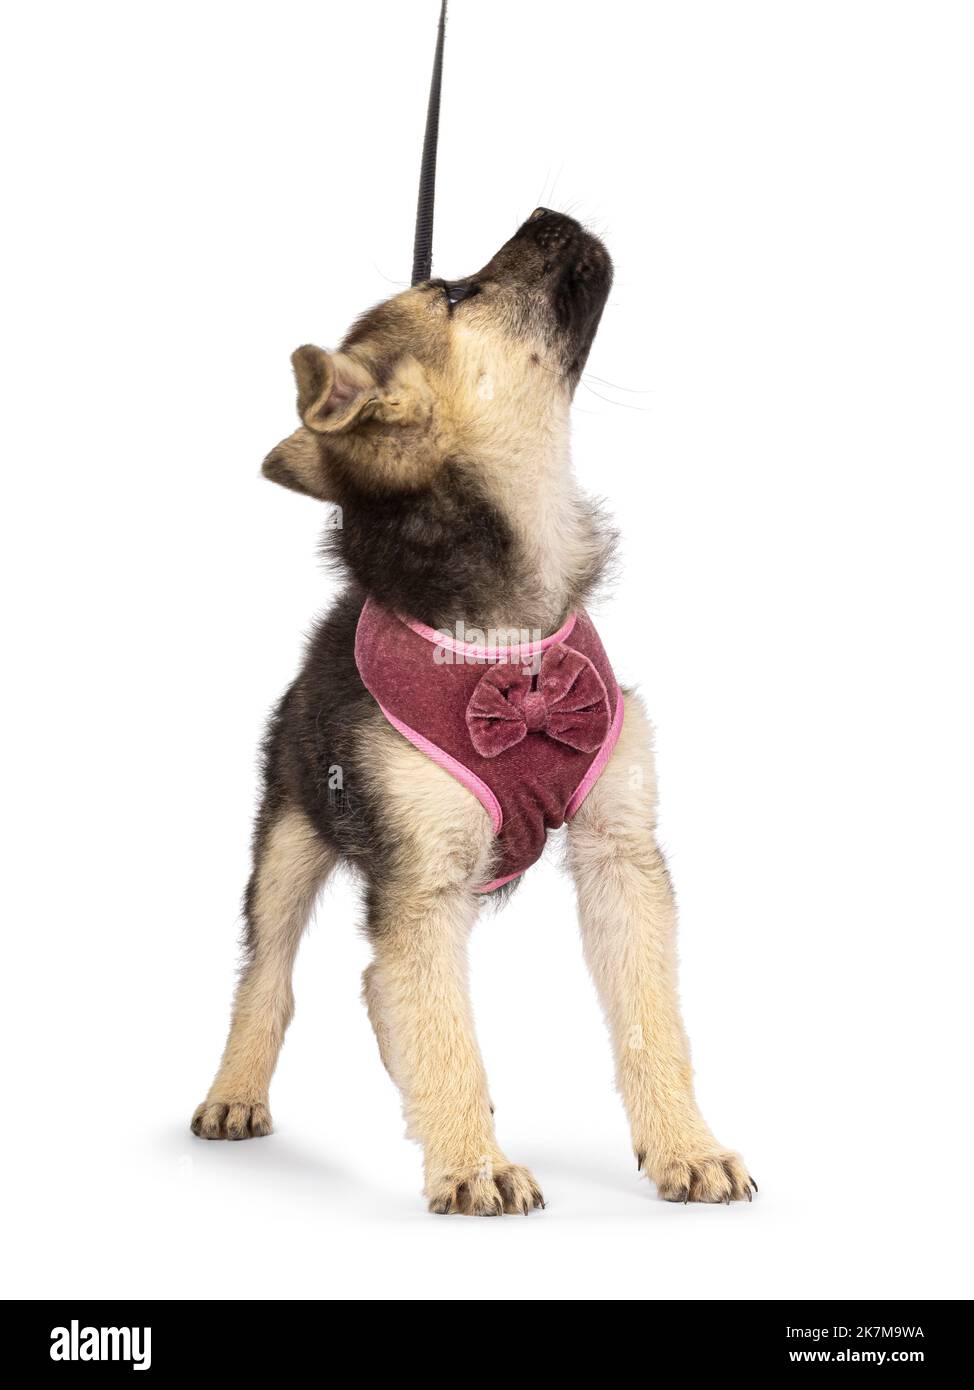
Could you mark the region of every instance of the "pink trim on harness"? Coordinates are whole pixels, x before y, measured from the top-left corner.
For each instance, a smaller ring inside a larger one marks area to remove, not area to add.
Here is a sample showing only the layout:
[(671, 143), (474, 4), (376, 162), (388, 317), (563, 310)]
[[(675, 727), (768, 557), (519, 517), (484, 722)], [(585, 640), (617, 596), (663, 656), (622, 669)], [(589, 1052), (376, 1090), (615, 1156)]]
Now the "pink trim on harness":
[(503, 825), (503, 812), (499, 802), (487, 784), (460, 762), (397, 718), (380, 703), (379, 707), (392, 726), (418, 748), (465, 786), (480, 800), (490, 815), (495, 835), (499, 834)]
[(510, 646), (482, 647), (477, 644), (459, 642), (447, 633), (438, 631), (415, 620), (403, 619), (414, 632), (444, 649), (464, 656), (469, 659), (502, 662), (532, 658), (559, 642), (563, 642), (571, 634), (576, 622), (576, 614), (572, 613), (556, 633), (538, 641)]
[(573, 794), (566, 809), (566, 819), (571, 819), (575, 814), (605, 768), (621, 733), (624, 713), (624, 703), (621, 693), (617, 688), (617, 699), (615, 715), (605, 740), (585, 775)]
[[(623, 698), (595, 630), (585, 612), (570, 615), (559, 631), (540, 641), (493, 648), (459, 641), (442, 632), (387, 611), (370, 598), (364, 603), (356, 632), (355, 657), (360, 676), (390, 725), (474, 794), (488, 812), (497, 841), (496, 876), (474, 891), (486, 893), (517, 877), (541, 856), (547, 832), (573, 816), (608, 762), (623, 725)], [(529, 662), (538, 666), (533, 674), (525, 669)]]

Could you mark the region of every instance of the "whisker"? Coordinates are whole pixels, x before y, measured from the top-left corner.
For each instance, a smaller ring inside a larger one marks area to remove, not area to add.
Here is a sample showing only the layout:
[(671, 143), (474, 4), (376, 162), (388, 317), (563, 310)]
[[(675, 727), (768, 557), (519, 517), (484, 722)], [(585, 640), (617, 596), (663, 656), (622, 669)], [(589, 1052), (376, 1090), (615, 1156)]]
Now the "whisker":
[(638, 405), (634, 403), (617, 401), (602, 395), (591, 386), (582, 378), (581, 383), (589, 392), (607, 403), (620, 407), (647, 413), (651, 411), (652, 407)]
[(544, 200), (549, 180), (551, 175), (551, 167), (549, 164), (545, 177), (540, 194), (534, 205), (536, 207), (544, 205)]
[(388, 283), (403, 289), (410, 288), (409, 283), (403, 280), (390, 277), (380, 268), (376, 262), (373, 262), (373, 268), (378, 275)]
[(629, 388), (605, 379), (600, 378), (591, 373), (587, 372), (583, 374), (583, 380), (587, 379), (612, 389), (625, 392), (631, 394), (654, 394), (653, 388)]
[[(650, 411), (652, 407), (637, 405), (633, 403), (617, 401), (603, 395), (592, 387), (586, 378), (592, 374), (583, 373), (579, 380), (579, 384), (583, 385), (593, 395), (609, 404), (645, 412)], [(539, 361), (534, 367), (539, 370), (559, 380), (563, 380), (563, 373)], [(588, 414), (597, 414), (598, 412), (588, 411), (574, 403), (572, 408)], [(592, 376), (591, 380), (599, 381), (601, 379)], [(601, 384), (612, 386), (612, 383), (605, 382)], [(647, 391), (639, 394), (653, 394)], [(617, 388), (621, 390), (627, 390), (631, 388)]]

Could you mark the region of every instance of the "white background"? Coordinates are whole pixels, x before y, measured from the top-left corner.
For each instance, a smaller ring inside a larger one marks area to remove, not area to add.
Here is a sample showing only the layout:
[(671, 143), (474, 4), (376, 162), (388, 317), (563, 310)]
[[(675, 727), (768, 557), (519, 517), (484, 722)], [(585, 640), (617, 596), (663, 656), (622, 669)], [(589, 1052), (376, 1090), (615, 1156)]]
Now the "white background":
[(503, 1146), (542, 1180), (549, 1209), (528, 1219), (450, 1220), (425, 1214), (419, 1166), (357, 995), (367, 953), (353, 884), (332, 884), (298, 962), (297, 1011), (272, 1094), (277, 1134), (258, 1143), (204, 1144), (187, 1127), (217, 1064), (228, 1015), (262, 719), (296, 669), (304, 633), (335, 591), (314, 560), (320, 510), (258, 478), (260, 457), (295, 424), (288, 352), (307, 339), (333, 346), (354, 314), (406, 282), (436, 3), (91, 3), (8, 6), (0, 51), (3, 128), (4, 664), (4, 1285), (11, 1295), (447, 1298), (970, 1297), (971, 708), (972, 15), (963, 3), (453, 3), (446, 58), (435, 269), (448, 276), (473, 272), (539, 202), (576, 213), (607, 238), (618, 276), (577, 402), (574, 445), (582, 484), (607, 497), (623, 529), (623, 579), (597, 618), (621, 679), (641, 686), (658, 728), (663, 838), (681, 899), (682, 992), (704, 1114), (762, 1183), (753, 1207), (670, 1207), (637, 1179), (602, 1022), (579, 953), (571, 891), (554, 858), (533, 870), (506, 912), (485, 914), (472, 946), (475, 1004)]

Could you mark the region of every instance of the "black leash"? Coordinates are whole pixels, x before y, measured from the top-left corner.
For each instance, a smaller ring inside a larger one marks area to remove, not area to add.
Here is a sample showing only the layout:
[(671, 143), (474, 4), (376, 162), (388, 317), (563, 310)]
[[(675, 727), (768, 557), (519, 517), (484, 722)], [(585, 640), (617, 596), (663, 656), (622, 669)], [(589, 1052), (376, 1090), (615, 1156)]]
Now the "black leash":
[(447, 2), (442, 1), (430, 88), (420, 176), (414, 244), (412, 277), (411, 284), (416, 285), (430, 278), (432, 266), (432, 238), (441, 82)]

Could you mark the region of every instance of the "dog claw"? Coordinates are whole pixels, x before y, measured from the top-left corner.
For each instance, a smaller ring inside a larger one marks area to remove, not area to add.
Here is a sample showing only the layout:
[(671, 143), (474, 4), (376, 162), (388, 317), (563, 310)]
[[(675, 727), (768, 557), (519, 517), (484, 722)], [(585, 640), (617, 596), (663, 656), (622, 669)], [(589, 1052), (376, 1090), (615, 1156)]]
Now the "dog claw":
[(429, 1211), (439, 1215), (456, 1214), (482, 1216), (498, 1216), (506, 1213), (528, 1215), (533, 1207), (544, 1206), (542, 1194), (529, 1170), (506, 1162), (445, 1176), (434, 1184), (434, 1190), (428, 1193)]
[(665, 1200), (686, 1205), (691, 1202), (722, 1204), (752, 1199), (747, 1172), (737, 1155), (729, 1151), (724, 1151), (685, 1158), (673, 1158), (662, 1164), (656, 1160), (650, 1174), (656, 1186), (658, 1195)]

